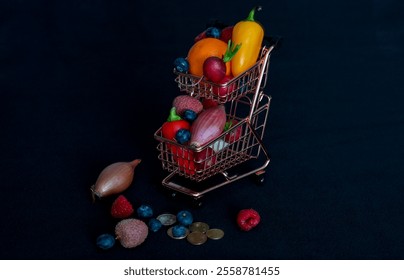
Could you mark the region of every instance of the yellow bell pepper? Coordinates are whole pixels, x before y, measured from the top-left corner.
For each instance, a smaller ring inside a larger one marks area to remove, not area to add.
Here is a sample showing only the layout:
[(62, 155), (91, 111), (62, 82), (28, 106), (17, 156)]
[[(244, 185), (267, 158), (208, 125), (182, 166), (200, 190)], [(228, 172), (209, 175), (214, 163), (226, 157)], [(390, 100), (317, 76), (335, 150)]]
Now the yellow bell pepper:
[(255, 10), (260, 11), (262, 7), (258, 6), (253, 8), (246, 19), (239, 22), (234, 26), (232, 34), (232, 42), (236, 45), (240, 45), (240, 48), (233, 58), (231, 64), (232, 75), (235, 77), (247, 70), (256, 63), (261, 49), (264, 36), (264, 31), (263, 27), (259, 23), (254, 20)]

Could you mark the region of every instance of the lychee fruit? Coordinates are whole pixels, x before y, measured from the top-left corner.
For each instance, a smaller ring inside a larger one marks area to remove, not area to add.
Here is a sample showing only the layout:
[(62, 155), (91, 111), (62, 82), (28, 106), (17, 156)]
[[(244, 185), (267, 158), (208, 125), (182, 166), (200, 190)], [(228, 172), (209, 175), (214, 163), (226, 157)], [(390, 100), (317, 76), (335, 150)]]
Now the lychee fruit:
[(201, 102), (196, 98), (188, 95), (180, 95), (176, 97), (175, 97), (173, 101), (172, 106), (176, 108), (176, 113), (181, 116), (185, 111), (186, 110), (190, 110), (198, 114), (203, 110), (203, 106)]
[(136, 219), (124, 219), (117, 224), (115, 228), (116, 239), (120, 241), (121, 245), (126, 248), (133, 248), (138, 246), (144, 242), (148, 235), (148, 227), (143, 221)]

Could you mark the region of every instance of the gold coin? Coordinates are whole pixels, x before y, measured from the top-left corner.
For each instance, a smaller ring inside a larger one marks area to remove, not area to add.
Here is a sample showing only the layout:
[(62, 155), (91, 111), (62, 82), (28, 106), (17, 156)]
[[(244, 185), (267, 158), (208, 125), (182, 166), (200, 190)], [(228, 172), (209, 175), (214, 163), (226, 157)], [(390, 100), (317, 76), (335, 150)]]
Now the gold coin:
[(207, 237), (211, 239), (216, 240), (223, 238), (224, 234), (223, 230), (219, 229), (209, 229), (206, 233)]
[(201, 232), (195, 231), (196, 232), (192, 232), (187, 235), (187, 239), (191, 244), (196, 245), (200, 245), (206, 242), (207, 241), (207, 237), (206, 234)]
[(172, 214), (166, 213), (158, 216), (157, 219), (158, 220), (163, 224), (161, 225), (167, 226), (174, 225), (172, 224), (176, 223), (176, 216)]
[(189, 231), (190, 230), (186, 229), (186, 233), (182, 236), (174, 236), (172, 232), (173, 227), (170, 227), (167, 231), (167, 236), (168, 234), (171, 238), (176, 239), (182, 239), (186, 238), (189, 233)]
[(201, 222), (194, 222), (194, 223), (190, 225), (190, 231), (193, 232), (199, 232), (206, 233), (209, 229), (209, 225), (205, 223)]

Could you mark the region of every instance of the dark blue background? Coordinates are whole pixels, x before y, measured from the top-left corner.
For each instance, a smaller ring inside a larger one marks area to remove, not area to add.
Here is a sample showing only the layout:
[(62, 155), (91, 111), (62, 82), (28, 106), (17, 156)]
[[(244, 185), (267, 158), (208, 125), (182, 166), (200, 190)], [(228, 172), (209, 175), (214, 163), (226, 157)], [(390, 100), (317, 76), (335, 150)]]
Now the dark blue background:
[[(404, 259), (403, 193), (404, 93), (403, 79), (404, 21), (402, 0), (266, 1), (259, 3), (243, 1), (95, 1), (0, 1), (0, 166), (1, 186), (0, 213), (1, 259)], [(171, 239), (162, 231), (150, 235), (142, 246), (129, 250), (116, 245), (111, 251), (101, 252), (95, 245), (96, 236), (105, 232), (112, 233), (117, 221), (108, 216), (112, 198), (92, 203), (89, 189), (102, 169), (113, 162), (143, 158), (132, 186), (124, 193), (136, 206), (145, 203), (152, 205), (156, 213), (175, 212), (190, 207), (184, 201), (172, 201), (162, 191), (160, 182), (163, 177), (153, 134), (165, 119), (172, 100), (179, 93), (172, 72), (172, 63), (175, 58), (186, 54), (195, 36), (213, 19), (232, 24), (245, 17), (254, 4), (261, 4), (264, 10), (256, 16), (270, 36), (283, 36), (283, 44), (272, 56), (266, 93), (273, 97), (264, 141), (272, 156), (264, 187), (258, 187), (246, 178), (207, 195), (204, 207), (191, 210), (195, 218), (225, 230), (225, 238), (196, 247), (186, 242)], [(239, 209), (250, 207), (258, 210), (263, 218), (260, 226), (248, 233), (239, 231), (234, 219)]]

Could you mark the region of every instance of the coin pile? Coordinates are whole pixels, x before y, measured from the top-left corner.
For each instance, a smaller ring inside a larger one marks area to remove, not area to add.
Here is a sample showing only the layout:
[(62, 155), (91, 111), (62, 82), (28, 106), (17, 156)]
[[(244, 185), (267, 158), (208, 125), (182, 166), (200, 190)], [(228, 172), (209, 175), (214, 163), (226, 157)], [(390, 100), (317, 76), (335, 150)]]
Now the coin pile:
[(175, 239), (182, 239), (186, 238), (188, 242), (194, 245), (201, 245), (205, 243), (208, 239), (217, 240), (223, 238), (224, 234), (223, 230), (215, 228), (214, 229), (210, 229), (209, 225), (203, 222), (194, 222), (189, 226), (189, 230), (185, 236), (177, 237), (173, 237), (172, 234), (172, 228), (167, 229), (167, 234), (171, 237)]

